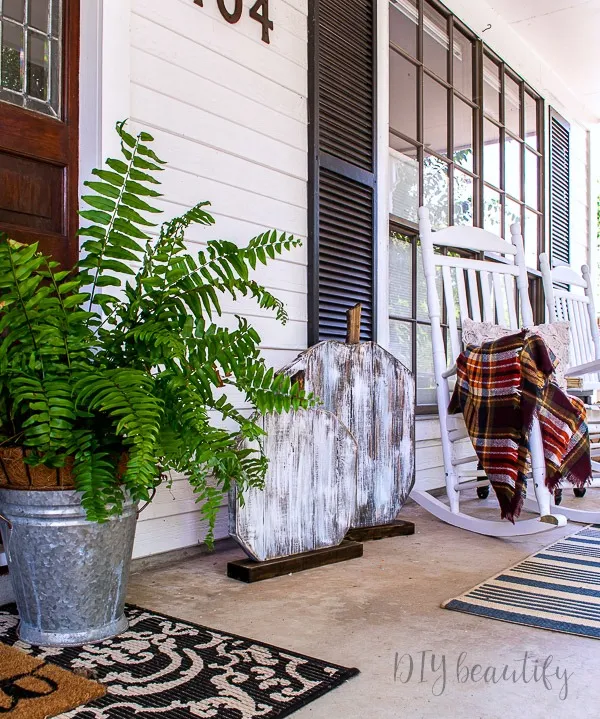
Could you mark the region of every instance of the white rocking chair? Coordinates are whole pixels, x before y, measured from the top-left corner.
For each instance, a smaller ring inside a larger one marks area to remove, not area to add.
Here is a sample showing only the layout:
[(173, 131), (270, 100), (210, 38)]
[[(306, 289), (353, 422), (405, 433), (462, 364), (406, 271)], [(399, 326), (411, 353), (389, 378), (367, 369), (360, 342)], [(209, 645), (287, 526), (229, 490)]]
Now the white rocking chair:
[[(588, 266), (583, 264), (580, 275), (569, 265), (558, 265), (551, 269), (548, 256), (544, 252), (539, 258), (549, 322), (566, 321), (570, 323), (570, 367), (565, 373), (567, 377), (582, 377), (582, 383), (579, 388), (570, 390), (571, 394), (582, 396), (593, 396), (592, 405), (587, 405), (588, 423), (592, 445), (591, 453), (593, 479), (591, 487), (600, 487), (600, 406), (598, 394), (600, 389), (600, 335), (598, 328), (594, 303), (592, 283)], [(577, 522), (592, 523), (600, 523), (600, 511), (589, 511), (561, 506), (559, 511), (570, 520)], [(582, 497), (586, 492), (574, 490), (577, 496)]]
[[(545, 465), (539, 421), (534, 420), (530, 441), (534, 488), (540, 517), (520, 520), (514, 524), (508, 521), (481, 519), (459, 511), (461, 491), (490, 485), (484, 471), (477, 468), (477, 458), (474, 453), (466, 457), (460, 457), (457, 442), (468, 436), (462, 415), (449, 415), (447, 409), (451, 395), (448, 380), (456, 371), (455, 361), (463, 348), (458, 326), (467, 318), (477, 321), (489, 321), (520, 331), (516, 296), (520, 297), (522, 325), (533, 325), (533, 316), (527, 290), (528, 283), (519, 224), (511, 226), (512, 244), (482, 229), (456, 226), (432, 233), (427, 207), (419, 209), (419, 226), (432, 336), (434, 369), (448, 505), (424, 490), (413, 490), (410, 497), (436, 517), (452, 525), (484, 535), (500, 537), (510, 537), (544, 532), (566, 524), (566, 517), (553, 513), (553, 497), (545, 485)], [(482, 260), (434, 253), (434, 245), (477, 253), (496, 253), (503, 261)], [(438, 267), (441, 272), (444, 314), (448, 326), (450, 367), (448, 363), (441, 322), (442, 307), (436, 281)]]

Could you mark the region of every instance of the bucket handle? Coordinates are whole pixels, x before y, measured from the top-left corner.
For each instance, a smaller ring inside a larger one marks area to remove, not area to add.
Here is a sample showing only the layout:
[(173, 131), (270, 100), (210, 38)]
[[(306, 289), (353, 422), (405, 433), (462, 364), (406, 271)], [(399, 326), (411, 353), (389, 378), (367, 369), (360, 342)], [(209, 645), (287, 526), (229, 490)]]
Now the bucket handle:
[(6, 543), (4, 547), (7, 558), (9, 554), (9, 549), (10, 539), (13, 527), (12, 522), (7, 518), (4, 515), (0, 514), (0, 521), (4, 522), (7, 526), (9, 531), (8, 532)]
[(141, 508), (137, 510), (137, 518), (139, 519), (140, 514), (150, 505), (154, 498), (156, 494), (157, 489), (155, 486), (152, 490), (152, 491), (151, 495), (149, 499)]

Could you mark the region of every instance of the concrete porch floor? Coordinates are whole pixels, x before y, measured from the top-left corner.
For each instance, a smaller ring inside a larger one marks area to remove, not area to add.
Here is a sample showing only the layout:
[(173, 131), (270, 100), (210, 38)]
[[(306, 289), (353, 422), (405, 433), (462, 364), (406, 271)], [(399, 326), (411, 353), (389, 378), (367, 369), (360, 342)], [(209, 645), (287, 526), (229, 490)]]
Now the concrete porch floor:
[[(581, 525), (570, 524), (567, 528), (536, 536), (505, 541), (476, 535), (447, 526), (410, 502), (403, 510), (400, 517), (416, 521), (416, 535), (365, 543), (363, 558), (249, 585), (226, 578), (226, 562), (243, 557), (242, 550), (232, 549), (190, 559), (165, 567), (133, 573), (128, 598), (133, 603), (227, 632), (239, 634), (350, 667), (359, 667), (361, 674), (293, 715), (299, 719), (398, 719), (405, 716), (414, 719), (503, 719), (508, 716), (550, 717), (565, 711), (571, 719), (600, 717), (600, 641), (514, 625), (440, 609), (441, 602), (464, 591), (565, 535), (574, 533)], [(552, 655), (551, 674), (559, 668), (560, 680), (553, 675), (548, 686), (533, 680), (530, 668), (525, 681), (492, 683), (458, 681), (457, 662), (461, 652), (467, 652), (461, 671), (476, 664), (519, 672), (526, 651), (531, 660), (543, 661)], [(468, 501), (480, 511), (497, 513), (495, 502)], [(600, 490), (589, 490), (585, 506), (600, 505)], [(435, 654), (435, 672), (431, 667), (431, 654), (427, 654), (421, 683), (421, 656), (427, 649)], [(561, 701), (565, 672), (569, 673), (567, 697)], [(406, 682), (410, 660), (412, 656), (414, 670), (412, 678)], [(403, 657), (394, 681), (395, 657)], [(446, 664), (445, 688), (442, 681), (442, 656)], [(565, 491), (566, 501), (572, 505), (571, 491)]]

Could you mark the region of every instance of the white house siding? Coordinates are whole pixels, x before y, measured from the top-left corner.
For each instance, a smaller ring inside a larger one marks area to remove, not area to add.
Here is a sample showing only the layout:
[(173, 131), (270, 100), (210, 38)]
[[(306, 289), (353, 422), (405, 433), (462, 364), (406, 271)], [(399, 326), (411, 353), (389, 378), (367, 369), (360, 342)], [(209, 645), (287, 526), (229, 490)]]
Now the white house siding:
[[(136, 129), (145, 129), (155, 137), (155, 151), (169, 163), (162, 176), (164, 199), (160, 204), (167, 218), (202, 200), (211, 200), (216, 226), (189, 230), (190, 252), (198, 251), (206, 239), (220, 237), (244, 244), (253, 236), (272, 227), (306, 239), (307, 228), (307, 0), (277, 0), (269, 4), (270, 17), (274, 24), (269, 45), (261, 41), (261, 25), (247, 15), (252, 3), (246, 0), (240, 22), (231, 25), (222, 18), (215, 0), (205, 0), (203, 8), (188, 0), (132, 0), (130, 42), (130, 117)], [(258, 309), (253, 301), (223, 302), (224, 323), (235, 324), (234, 313), (248, 316), (260, 334), (267, 362), (279, 368), (306, 347), (307, 296), (306, 247), (302, 246), (256, 272), (256, 278), (285, 302), (291, 320), (283, 328), (270, 313)], [(142, 513), (138, 526), (133, 556), (140, 557), (201, 543), (206, 531), (191, 490), (184, 479), (175, 479), (171, 489), (161, 488), (154, 502)], [(221, 513), (216, 536), (227, 536), (226, 510)], [(242, 398), (235, 396), (237, 406), (243, 407)]]

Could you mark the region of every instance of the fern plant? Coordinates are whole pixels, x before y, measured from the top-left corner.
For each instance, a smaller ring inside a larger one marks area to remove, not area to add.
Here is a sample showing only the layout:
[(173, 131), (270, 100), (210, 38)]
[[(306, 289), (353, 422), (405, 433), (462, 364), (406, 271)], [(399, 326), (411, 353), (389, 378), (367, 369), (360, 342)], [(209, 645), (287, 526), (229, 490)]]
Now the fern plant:
[(20, 245), (3, 234), (0, 238), (0, 399), (1, 443), (25, 447), (28, 463), (60, 467), (72, 461), (76, 489), (80, 490), (88, 519), (101, 522), (121, 511), (125, 491), (136, 501), (149, 501), (157, 485), (173, 472), (186, 474), (209, 522), (210, 544), (218, 507), (234, 482), (242, 495), (247, 486), (262, 486), (268, 462), (259, 449), (245, 449), (239, 439), (259, 440), (262, 431), (254, 419), (239, 411), (228, 398), (227, 387), (240, 389), (250, 407), (259, 413), (295, 410), (315, 402), (300, 387), (267, 367), (259, 352), (260, 336), (242, 316), (234, 329), (219, 324), (221, 297), (253, 297), (261, 308), (272, 310), (282, 324), (288, 319), (283, 303), (250, 277), (250, 271), (300, 243), (294, 237), (273, 231), (256, 236), (244, 248), (225, 240), (212, 240), (194, 257), (185, 250), (185, 232), (192, 224), (213, 225), (206, 201), (158, 227), (153, 220), (159, 211), (152, 203), (160, 196), (157, 178), (164, 164), (150, 147), (153, 137), (143, 132), (134, 138), (119, 122), (122, 159), (108, 159), (104, 168), (94, 170), (81, 216), (88, 222), (81, 230), (83, 259), (70, 272), (37, 251), (37, 245)]

